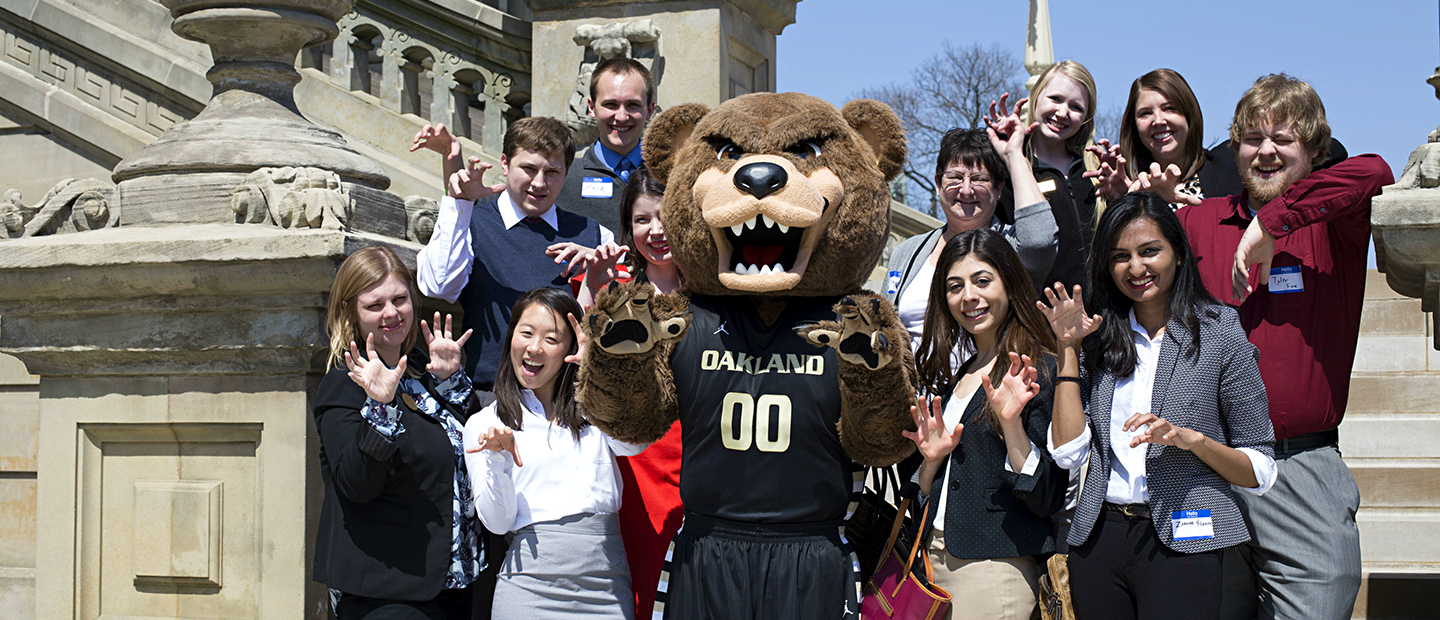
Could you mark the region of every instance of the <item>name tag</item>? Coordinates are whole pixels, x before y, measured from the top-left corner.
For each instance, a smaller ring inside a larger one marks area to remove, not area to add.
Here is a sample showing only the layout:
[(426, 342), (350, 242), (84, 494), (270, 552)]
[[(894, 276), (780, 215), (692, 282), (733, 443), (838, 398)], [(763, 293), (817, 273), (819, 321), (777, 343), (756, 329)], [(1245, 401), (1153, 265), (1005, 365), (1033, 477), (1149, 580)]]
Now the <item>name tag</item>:
[(1272, 267), (1268, 286), (1271, 293), (1282, 294), (1300, 292), (1304, 292), (1301, 267), (1297, 266)]
[(886, 292), (891, 295), (895, 295), (898, 291), (899, 286), (902, 278), (902, 272), (897, 270), (888, 271), (888, 278)]
[(1179, 541), (1197, 540), (1214, 538), (1214, 533), (1212, 517), (1209, 509), (1197, 510), (1176, 511), (1172, 513), (1171, 521), (1172, 525), (1172, 540)]
[(1048, 194), (1054, 192), (1057, 188), (1056, 182), (1052, 179), (1048, 179), (1038, 183), (1038, 187), (1043, 194)]
[(613, 195), (613, 185), (610, 179), (605, 177), (582, 177), (582, 183), (581, 194), (583, 198), (611, 198)]

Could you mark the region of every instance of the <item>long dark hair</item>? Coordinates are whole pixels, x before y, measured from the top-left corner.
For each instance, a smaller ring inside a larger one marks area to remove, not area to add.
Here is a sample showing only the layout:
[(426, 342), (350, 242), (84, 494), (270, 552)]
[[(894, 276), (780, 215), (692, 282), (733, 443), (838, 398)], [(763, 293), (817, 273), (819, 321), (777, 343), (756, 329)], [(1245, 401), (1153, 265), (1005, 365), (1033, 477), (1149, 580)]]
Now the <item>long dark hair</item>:
[[(583, 310), (567, 291), (550, 287), (540, 287), (526, 293), (513, 305), (510, 324), (503, 342), (504, 350), (494, 386), (498, 418), (511, 429), (520, 430), (522, 426), (521, 386), (513, 368), (512, 351), (510, 345), (517, 325), (524, 312), (533, 305), (540, 305), (553, 313), (564, 330), (571, 334), (567, 354), (575, 354), (579, 347), (566, 315), (574, 315), (578, 321), (583, 315)], [(555, 380), (550, 404), (551, 418), (556, 425), (571, 431), (578, 442), (582, 431), (589, 424), (577, 408), (574, 396), (578, 365), (565, 362)]]
[[(986, 227), (957, 234), (942, 249), (931, 285), (917, 361), (921, 383), (933, 394), (946, 394), (956, 385), (956, 370), (952, 366), (952, 355), (958, 343), (975, 349), (974, 337), (961, 328), (956, 318), (951, 314), (947, 300), (947, 280), (950, 269), (968, 256), (990, 265), (998, 275), (1007, 295), (1009, 309), (997, 328), (996, 339), (1000, 357), (1011, 351), (1028, 356), (1037, 367), (1048, 373), (1047, 366), (1041, 362), (1056, 349), (1054, 336), (1046, 320), (1037, 308), (1035, 288), (1016, 251), (1004, 237)], [(998, 357), (990, 373), (991, 385), (999, 386), (1009, 368), (1009, 360)], [(985, 421), (996, 433), (1001, 433), (1001, 425), (994, 412), (987, 406)]]
[(647, 262), (636, 247), (633, 231), (634, 204), (642, 195), (658, 199), (663, 198), (665, 187), (662, 181), (654, 177), (645, 165), (633, 171), (623, 190), (620, 205), (621, 227), (619, 243), (630, 248), (625, 263), (633, 279), (639, 282), (649, 282), (646, 273)]
[(1104, 317), (1099, 329), (1084, 340), (1083, 347), (1088, 365), (1093, 369), (1098, 367), (1118, 377), (1131, 376), (1138, 361), (1128, 315), (1134, 303), (1119, 288), (1111, 271), (1111, 252), (1121, 232), (1134, 221), (1144, 218), (1154, 222), (1172, 248), (1177, 258), (1176, 272), (1166, 306), (1168, 318), (1178, 317), (1190, 335), (1187, 354), (1198, 353), (1201, 312), (1216, 318), (1219, 303), (1204, 286), (1196, 264), (1195, 256), (1180, 222), (1167, 203), (1154, 193), (1134, 191), (1113, 202), (1100, 219), (1090, 258), (1090, 275), (1091, 289), (1086, 296), (1086, 310)]

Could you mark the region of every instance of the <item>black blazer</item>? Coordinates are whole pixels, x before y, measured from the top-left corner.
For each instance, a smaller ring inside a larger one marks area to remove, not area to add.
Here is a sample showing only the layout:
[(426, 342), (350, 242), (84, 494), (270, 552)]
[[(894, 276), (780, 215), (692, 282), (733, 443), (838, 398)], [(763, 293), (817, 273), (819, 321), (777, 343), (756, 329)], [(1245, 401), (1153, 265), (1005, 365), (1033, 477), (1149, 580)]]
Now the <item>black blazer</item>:
[[(359, 413), (367, 394), (349, 378), (345, 367), (331, 369), (321, 381), (313, 413), (321, 442), (320, 455), (324, 493), (316, 539), (313, 579), (346, 593), (381, 599), (417, 601), (432, 600), (443, 588), (451, 561), (455, 459), (450, 439), (438, 420), (403, 407), (400, 420), (406, 430), (392, 442), (376, 431)], [(419, 347), (408, 354), (408, 367), (423, 370), (429, 359)], [(435, 380), (426, 372), (420, 380), (433, 390)], [(463, 424), (464, 412), (451, 410)]]
[[(1052, 416), (1055, 363), (1053, 357), (1045, 362), (1047, 367), (1040, 380), (1042, 391), (1027, 404), (1024, 414), (1026, 436), (1039, 449), (1040, 463), (1032, 475), (1007, 472), (1004, 465), (1008, 455), (1004, 441), (986, 422), (984, 389), (977, 391), (967, 405), (961, 421), (965, 426), (960, 442), (937, 477), (925, 500), (938, 499), (942, 484), (949, 484), (944, 525), (946, 549), (952, 556), (963, 559), (995, 559), (1053, 553), (1055, 549), (1054, 529), (1050, 517), (1064, 507), (1069, 474), (1057, 465), (1046, 449), (1046, 436)], [(907, 466), (916, 468), (910, 479), (918, 481), (918, 470), (922, 458), (917, 454), (907, 461)], [(1008, 359), (999, 359), (996, 363), (1008, 363)]]
[[(1151, 412), (1179, 426), (1196, 430), (1227, 446), (1251, 448), (1272, 457), (1274, 437), (1265, 389), (1258, 368), (1258, 349), (1246, 339), (1236, 309), (1226, 306), (1212, 306), (1200, 311), (1200, 339), (1198, 351), (1190, 351), (1190, 334), (1178, 317), (1172, 317), (1165, 329), (1151, 397)], [(1229, 483), (1191, 452), (1172, 446), (1150, 444), (1146, 450), (1145, 471), (1153, 526), (1162, 543), (1182, 554), (1209, 551), (1244, 543), (1251, 538)], [(1082, 369), (1082, 398), (1092, 436), (1087, 476), (1067, 540), (1072, 547), (1084, 544), (1100, 517), (1111, 469), (1110, 418), (1117, 377), (1101, 370), (1093, 377)], [(1208, 509), (1212, 511), (1214, 539), (1173, 541), (1171, 518), (1174, 511)]]

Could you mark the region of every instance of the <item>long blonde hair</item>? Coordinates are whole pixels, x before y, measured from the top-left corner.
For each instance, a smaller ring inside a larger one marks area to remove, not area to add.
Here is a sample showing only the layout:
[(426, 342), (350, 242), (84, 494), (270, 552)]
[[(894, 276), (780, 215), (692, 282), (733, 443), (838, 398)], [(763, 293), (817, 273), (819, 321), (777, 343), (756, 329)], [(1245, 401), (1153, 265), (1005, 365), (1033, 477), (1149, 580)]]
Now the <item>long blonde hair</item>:
[[(1037, 78), (1034, 88), (1029, 93), (1030, 103), (1027, 107), (1026, 122), (1027, 127), (1036, 121), (1035, 114), (1036, 104), (1039, 96), (1057, 74), (1066, 76), (1081, 84), (1085, 92), (1087, 108), (1085, 117), (1079, 130), (1065, 142), (1066, 150), (1082, 160), (1087, 171), (1099, 170), (1099, 158), (1085, 148), (1095, 143), (1095, 117), (1098, 100), (1097, 89), (1094, 78), (1084, 66), (1074, 60), (1062, 60), (1045, 69)], [(1096, 216), (1103, 212), (1105, 207), (1105, 199), (1101, 196), (1096, 196)], [(1098, 179), (1092, 179), (1092, 184), (1098, 184)], [(1068, 174), (1068, 170), (1061, 173)]]
[[(411, 271), (391, 248), (384, 246), (372, 246), (360, 250), (347, 257), (338, 268), (329, 296), (326, 319), (326, 326), (330, 353), (327, 362), (327, 370), (343, 364), (343, 357), (352, 342), (365, 343), (365, 334), (360, 333), (356, 300), (359, 294), (392, 275), (399, 276), (409, 290), (412, 308), (418, 304), (418, 297)], [(419, 336), (412, 316), (412, 323), (402, 348), (402, 354), (410, 350)]]

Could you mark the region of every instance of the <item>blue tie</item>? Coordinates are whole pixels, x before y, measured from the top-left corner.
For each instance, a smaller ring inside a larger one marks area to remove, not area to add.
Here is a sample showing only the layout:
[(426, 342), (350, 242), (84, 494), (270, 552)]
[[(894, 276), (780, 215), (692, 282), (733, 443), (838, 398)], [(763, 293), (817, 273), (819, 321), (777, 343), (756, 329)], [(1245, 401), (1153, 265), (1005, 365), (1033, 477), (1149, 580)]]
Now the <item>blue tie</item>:
[(616, 172), (623, 182), (628, 182), (631, 174), (636, 167), (630, 159), (626, 158), (621, 160), (616, 169)]

